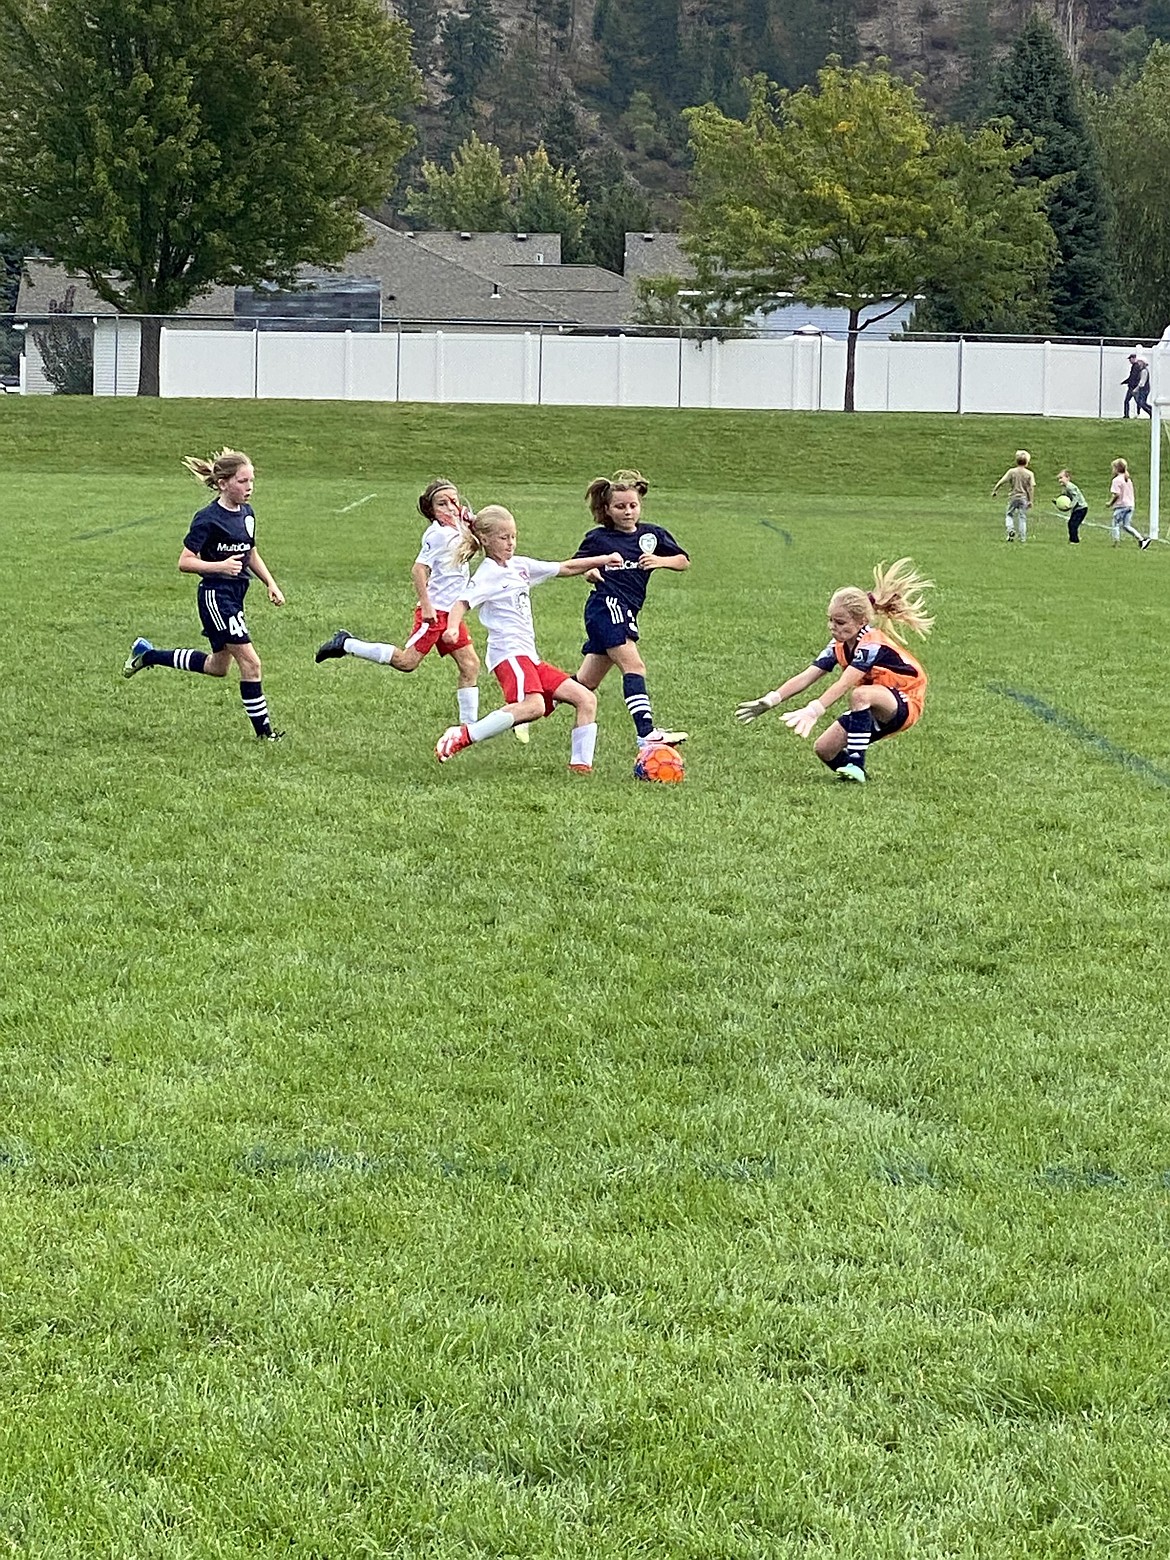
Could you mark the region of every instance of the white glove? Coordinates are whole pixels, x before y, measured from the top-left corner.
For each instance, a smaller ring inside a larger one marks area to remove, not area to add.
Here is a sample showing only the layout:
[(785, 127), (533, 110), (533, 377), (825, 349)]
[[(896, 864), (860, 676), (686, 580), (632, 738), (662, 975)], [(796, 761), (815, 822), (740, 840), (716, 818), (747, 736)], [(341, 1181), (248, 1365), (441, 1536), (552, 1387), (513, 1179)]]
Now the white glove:
[(757, 699), (741, 703), (736, 709), (736, 719), (743, 723), (748, 723), (758, 718), (781, 702), (778, 692), (772, 691)]
[(819, 699), (813, 699), (809, 704), (799, 710), (787, 712), (781, 718), (799, 737), (805, 738), (809, 736), (819, 719), (825, 712), (825, 707)]

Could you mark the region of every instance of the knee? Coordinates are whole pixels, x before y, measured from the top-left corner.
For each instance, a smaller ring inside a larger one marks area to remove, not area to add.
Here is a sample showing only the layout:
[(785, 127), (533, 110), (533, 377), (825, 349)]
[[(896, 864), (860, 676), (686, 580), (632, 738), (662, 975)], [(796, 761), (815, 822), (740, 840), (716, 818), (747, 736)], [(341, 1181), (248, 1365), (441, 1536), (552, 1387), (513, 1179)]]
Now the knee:
[(588, 688), (584, 688), (577, 707), (588, 723), (595, 721), (597, 710), (597, 698), (595, 693)]
[(238, 663), (241, 678), (248, 681), (259, 682), (262, 677), (262, 664), (260, 658), (254, 654), (238, 658)]

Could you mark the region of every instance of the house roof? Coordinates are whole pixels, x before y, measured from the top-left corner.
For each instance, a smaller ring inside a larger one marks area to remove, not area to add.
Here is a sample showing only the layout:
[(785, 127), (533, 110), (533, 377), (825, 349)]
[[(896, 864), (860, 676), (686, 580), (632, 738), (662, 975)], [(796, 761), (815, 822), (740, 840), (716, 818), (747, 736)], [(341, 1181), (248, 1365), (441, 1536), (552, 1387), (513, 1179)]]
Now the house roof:
[[(631, 316), (631, 292), (622, 277), (598, 267), (563, 267), (554, 262), (515, 264), (516, 255), (560, 254), (560, 235), (532, 235), (549, 248), (535, 250), (512, 234), (476, 234), (468, 242), (453, 234), (409, 235), (363, 215), (360, 219), (370, 243), (350, 254), (339, 268), (302, 267), (298, 273), (303, 282), (342, 275), (376, 279), (381, 285), (383, 319), (434, 322), (621, 324)], [(61, 312), (104, 315), (116, 312), (85, 283), (48, 259), (29, 259), (18, 297), (17, 312), (28, 316)], [(216, 286), (176, 313), (186, 316), (234, 317), (234, 288)], [(465, 255), (475, 264), (462, 263)]]
[(680, 234), (659, 232), (626, 232), (625, 237), (623, 273), (627, 280), (632, 282), (638, 278), (668, 275), (689, 279), (694, 273), (692, 263), (683, 251)]
[(473, 269), (509, 264), (534, 264), (561, 265), (562, 239), (560, 233), (474, 233), (455, 231), (420, 231), (405, 234), (408, 239), (435, 253)]

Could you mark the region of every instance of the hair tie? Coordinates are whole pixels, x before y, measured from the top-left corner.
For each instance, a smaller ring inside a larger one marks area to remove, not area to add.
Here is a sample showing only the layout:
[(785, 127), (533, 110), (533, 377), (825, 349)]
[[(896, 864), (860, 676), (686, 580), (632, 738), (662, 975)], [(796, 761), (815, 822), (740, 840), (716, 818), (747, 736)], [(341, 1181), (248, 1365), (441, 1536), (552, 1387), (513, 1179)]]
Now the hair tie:
[(876, 608), (877, 604), (874, 594), (871, 592), (867, 592), (867, 597), (871, 607)]

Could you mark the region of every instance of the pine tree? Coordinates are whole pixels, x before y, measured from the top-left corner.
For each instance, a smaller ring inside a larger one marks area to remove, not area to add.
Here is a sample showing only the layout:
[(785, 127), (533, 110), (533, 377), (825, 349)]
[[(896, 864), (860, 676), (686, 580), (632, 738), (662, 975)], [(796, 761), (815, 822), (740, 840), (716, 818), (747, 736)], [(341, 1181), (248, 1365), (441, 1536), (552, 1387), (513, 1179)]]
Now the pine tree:
[(626, 172), (620, 156), (610, 148), (587, 159), (581, 171), (581, 193), (589, 205), (582, 235), (581, 258), (621, 274), (624, 268), (626, 231), (644, 231), (652, 225), (650, 201)]
[(469, 0), (466, 17), (452, 11), (443, 20), (441, 31), (443, 65), (448, 77), (448, 94), (451, 107), (455, 112), (471, 113), (474, 99), (485, 78), (502, 55), (502, 32), (490, 0)]
[(1073, 71), (1051, 27), (1035, 12), (1022, 28), (1011, 51), (999, 68), (995, 96), (996, 113), (1012, 119), (1017, 139), (1025, 133), (1033, 138), (1033, 149), (1017, 168), (1018, 180), (1058, 179), (1050, 197), (1048, 217), (1057, 241), (1058, 259), (1051, 283), (1054, 331), (1066, 335), (1106, 335), (1117, 331), (1116, 257), (1111, 238), (1110, 208), (1096, 144), (1080, 106)]

